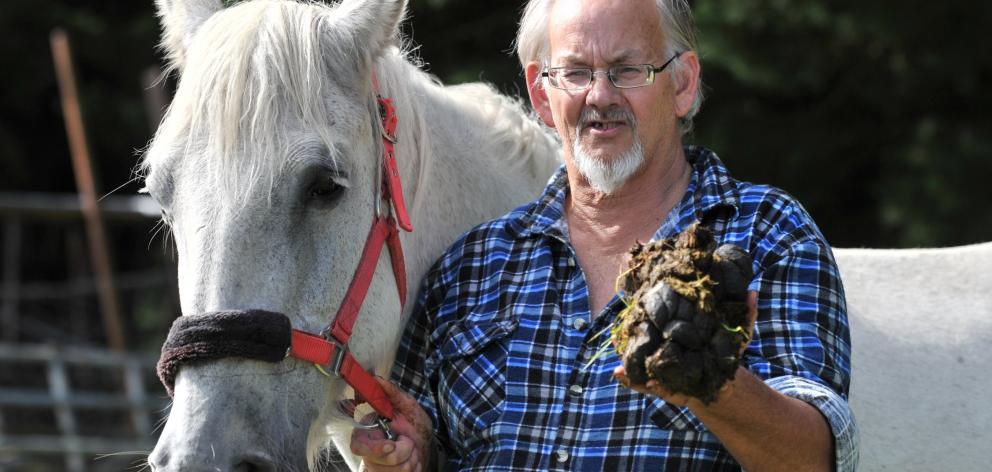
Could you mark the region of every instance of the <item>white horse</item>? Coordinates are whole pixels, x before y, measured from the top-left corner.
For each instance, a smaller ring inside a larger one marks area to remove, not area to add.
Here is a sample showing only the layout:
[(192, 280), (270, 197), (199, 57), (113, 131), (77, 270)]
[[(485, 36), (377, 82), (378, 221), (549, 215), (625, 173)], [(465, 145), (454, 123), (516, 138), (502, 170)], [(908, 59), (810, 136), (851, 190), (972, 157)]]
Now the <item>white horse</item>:
[[(317, 332), (337, 309), (357, 263), (374, 212), (379, 150), (372, 76), (377, 76), (380, 92), (396, 101), (399, 118), (397, 156), (415, 232), (403, 235), (411, 298), (428, 266), (458, 233), (533, 197), (557, 164), (557, 144), (513, 102), (480, 85), (443, 88), (409, 62), (395, 43), (405, 1), (347, 0), (336, 9), (311, 3), (255, 0), (222, 10), (220, 0), (157, 0), (165, 31), (163, 44), (182, 80), (173, 103), (146, 156), (147, 188), (164, 208), (178, 247), (183, 313), (190, 315), (223, 309), (255, 308), (288, 313), (295, 327)], [(862, 464), (865, 470), (981, 470), (987, 463), (983, 450), (992, 435), (992, 384), (982, 371), (992, 360), (992, 243), (944, 250), (892, 251), (838, 249), (836, 253), (847, 291), (854, 349), (851, 403), (862, 435)], [(277, 364), (231, 359), (184, 367), (177, 378), (171, 414), (149, 462), (156, 471), (302, 470), (317, 465), (332, 441), (347, 452), (352, 420), (337, 411), (337, 401), (350, 393), (340, 381), (329, 381), (303, 362), (290, 360)], [(385, 373), (403, 320), (387, 257), (381, 260), (351, 341), (352, 353), (364, 364)], [(350, 468), (359, 463), (345, 451)]]
[[(402, 234), (410, 290), (406, 306), (408, 311), (423, 275), (445, 247), (467, 228), (534, 198), (559, 163), (557, 141), (515, 102), (480, 84), (444, 88), (410, 62), (396, 42), (406, 0), (346, 0), (334, 7), (308, 2), (253, 0), (224, 9), (221, 0), (156, 0), (164, 31), (163, 46), (182, 78), (173, 102), (143, 161), (148, 192), (161, 204), (177, 244), (182, 312), (188, 316), (225, 309), (261, 309), (288, 314), (294, 327), (317, 333), (336, 311), (354, 272), (375, 213), (381, 146), (374, 79), (381, 94), (395, 101), (399, 122), (396, 150), (407, 205), (415, 232)], [(312, 366), (291, 358), (279, 363), (227, 359), (185, 366), (178, 374), (171, 413), (148, 463), (154, 471), (263, 471), (316, 469), (333, 441), (353, 469), (359, 465), (347, 447), (353, 422), (336, 407), (350, 393), (342, 381), (325, 378)], [(404, 320), (388, 257), (381, 257), (351, 340), (351, 353), (363, 365), (386, 375)]]
[(861, 469), (867, 471), (977, 471), (989, 469), (988, 447), (992, 442), (992, 378), (988, 374), (992, 356), (992, 243), (941, 249), (897, 250), (835, 249), (847, 297), (852, 343), (852, 389), (850, 401), (861, 435)]

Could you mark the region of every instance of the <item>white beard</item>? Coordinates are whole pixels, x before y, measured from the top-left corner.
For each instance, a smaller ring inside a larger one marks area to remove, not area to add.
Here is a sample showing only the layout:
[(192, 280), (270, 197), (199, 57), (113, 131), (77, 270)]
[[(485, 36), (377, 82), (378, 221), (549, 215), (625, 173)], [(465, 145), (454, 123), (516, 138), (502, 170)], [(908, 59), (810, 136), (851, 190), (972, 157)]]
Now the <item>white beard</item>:
[(643, 150), (640, 140), (635, 134), (633, 143), (630, 148), (614, 158), (607, 161), (602, 160), (587, 153), (577, 138), (573, 141), (572, 156), (574, 163), (578, 171), (596, 191), (609, 195), (629, 180), (641, 167), (644, 162)]

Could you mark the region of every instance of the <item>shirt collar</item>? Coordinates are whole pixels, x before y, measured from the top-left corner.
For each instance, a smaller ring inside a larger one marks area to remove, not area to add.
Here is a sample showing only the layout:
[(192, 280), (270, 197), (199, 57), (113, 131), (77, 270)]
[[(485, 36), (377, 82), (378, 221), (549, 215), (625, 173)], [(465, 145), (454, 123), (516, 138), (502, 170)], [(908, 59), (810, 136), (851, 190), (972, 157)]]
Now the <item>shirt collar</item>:
[(566, 167), (562, 165), (552, 176), (541, 195), (536, 201), (511, 215), (507, 227), (510, 232), (519, 238), (526, 238), (532, 235), (549, 233), (549, 235), (564, 239), (568, 238), (559, 230), (557, 223), (564, 218), (564, 209), (565, 201), (569, 191), (569, 185)]
[[(666, 218), (655, 234), (655, 239), (672, 236), (683, 230), (696, 221), (705, 221), (710, 213), (718, 209), (726, 209), (736, 213), (740, 199), (736, 181), (730, 175), (723, 163), (715, 153), (703, 147), (690, 145), (684, 147), (686, 159), (693, 169), (687, 189), (681, 201)], [(535, 202), (510, 215), (507, 228), (517, 237), (524, 238), (537, 234), (545, 234), (567, 241), (567, 236), (562, 233), (560, 221), (564, 218), (564, 204), (569, 191), (567, 171), (563, 164), (552, 176), (542, 194)]]

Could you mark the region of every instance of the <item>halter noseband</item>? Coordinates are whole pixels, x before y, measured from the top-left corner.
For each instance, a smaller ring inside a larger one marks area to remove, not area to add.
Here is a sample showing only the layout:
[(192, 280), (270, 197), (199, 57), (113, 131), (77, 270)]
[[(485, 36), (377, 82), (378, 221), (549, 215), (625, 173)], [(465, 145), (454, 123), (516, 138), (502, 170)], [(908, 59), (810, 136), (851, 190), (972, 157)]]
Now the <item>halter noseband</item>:
[[(383, 150), (381, 158), (373, 222), (354, 275), (335, 317), (318, 335), (290, 327), (289, 318), (282, 314), (254, 310), (209, 313), (192, 317), (181, 316), (174, 322), (163, 348), (157, 369), (160, 379), (172, 397), (175, 378), (182, 364), (228, 357), (238, 357), (275, 362), (291, 357), (313, 363), (323, 372), (342, 378), (355, 391), (356, 403), (367, 402), (379, 416), (376, 426), (392, 437), (385, 422), (394, 419), (393, 408), (380, 384), (352, 355), (348, 346), (353, 327), (366, 296), (383, 248), (388, 247), (401, 307), (405, 304), (407, 289), (405, 263), (399, 235), (399, 229), (409, 232), (413, 230), (405, 204), (395, 154), (397, 118), (392, 100), (381, 96), (375, 74), (372, 81), (376, 96)], [(389, 206), (384, 210), (382, 200)]]

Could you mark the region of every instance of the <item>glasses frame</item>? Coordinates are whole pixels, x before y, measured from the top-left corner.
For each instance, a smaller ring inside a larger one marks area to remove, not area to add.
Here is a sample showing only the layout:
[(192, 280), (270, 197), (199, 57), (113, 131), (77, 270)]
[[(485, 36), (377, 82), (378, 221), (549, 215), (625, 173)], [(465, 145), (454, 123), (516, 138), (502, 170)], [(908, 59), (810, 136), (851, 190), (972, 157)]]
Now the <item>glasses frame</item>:
[[(548, 79), (548, 83), (553, 87), (560, 90), (569, 91), (581, 91), (589, 89), (595, 81), (597, 73), (605, 73), (610, 83), (615, 87), (619, 89), (629, 89), (638, 88), (650, 85), (653, 83), (657, 74), (665, 70), (669, 65), (683, 54), (682, 52), (677, 52), (667, 61), (658, 67), (651, 64), (620, 64), (611, 66), (605, 70), (597, 70), (587, 67), (550, 67), (545, 69), (540, 76)], [(615, 69), (625, 67), (641, 67), (649, 72), (644, 84), (629, 86), (622, 86), (617, 84), (615, 78)], [(588, 71), (590, 75), (588, 84), (583, 87), (575, 88), (568, 88), (559, 86), (557, 79), (552, 78), (552, 72), (556, 75), (564, 71)]]

